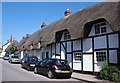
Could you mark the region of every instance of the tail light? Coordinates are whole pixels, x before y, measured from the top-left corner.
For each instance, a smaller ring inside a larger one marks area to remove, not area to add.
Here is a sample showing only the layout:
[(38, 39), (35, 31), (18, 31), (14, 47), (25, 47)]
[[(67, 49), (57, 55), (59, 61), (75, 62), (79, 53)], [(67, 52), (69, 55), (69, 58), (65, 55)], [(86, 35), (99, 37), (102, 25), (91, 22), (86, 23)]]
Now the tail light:
[(57, 69), (59, 68), (55, 65), (53, 65), (52, 68)]

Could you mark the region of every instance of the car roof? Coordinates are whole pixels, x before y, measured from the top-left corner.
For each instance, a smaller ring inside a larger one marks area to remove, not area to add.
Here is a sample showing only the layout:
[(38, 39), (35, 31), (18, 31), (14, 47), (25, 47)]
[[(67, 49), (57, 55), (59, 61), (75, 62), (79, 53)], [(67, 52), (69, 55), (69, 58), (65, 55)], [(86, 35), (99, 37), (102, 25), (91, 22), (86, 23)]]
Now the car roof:
[[(42, 60), (63, 60), (65, 59), (61, 59), (53, 58), (46, 58)], [(67, 61), (66, 59), (65, 61)]]

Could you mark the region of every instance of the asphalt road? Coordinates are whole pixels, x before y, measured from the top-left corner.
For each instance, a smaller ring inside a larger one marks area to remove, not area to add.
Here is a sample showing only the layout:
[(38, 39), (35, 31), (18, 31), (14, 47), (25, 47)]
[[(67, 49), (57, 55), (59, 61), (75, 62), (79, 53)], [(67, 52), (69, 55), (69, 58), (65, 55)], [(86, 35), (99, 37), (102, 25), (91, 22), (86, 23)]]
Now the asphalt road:
[[(77, 82), (82, 83), (88, 83), (86, 82), (71, 78), (69, 79), (50, 79), (45, 76), (38, 74), (34, 74), (34, 72), (32, 71), (28, 71), (24, 69), (22, 69), (20, 64), (11, 64), (7, 62), (9, 61), (5, 61), (1, 59), (0, 58), (0, 62), (2, 63), (2, 68), (0, 70), (2, 69), (2, 81), (37, 81), (35, 82), (40, 81), (49, 81), (53, 82), (54, 81), (59, 81), (56, 83), (59, 83), (60, 81), (69, 81), (69, 83), (72, 81), (72, 83), (76, 82), (75, 83)], [(62, 83), (64, 82), (61, 82)]]

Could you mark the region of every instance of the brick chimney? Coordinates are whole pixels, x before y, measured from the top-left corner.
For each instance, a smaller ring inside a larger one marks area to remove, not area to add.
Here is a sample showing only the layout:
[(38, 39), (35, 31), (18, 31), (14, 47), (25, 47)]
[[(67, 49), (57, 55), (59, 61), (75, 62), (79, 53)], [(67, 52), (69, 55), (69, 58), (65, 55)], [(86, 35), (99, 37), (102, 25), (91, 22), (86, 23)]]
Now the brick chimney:
[(68, 8), (64, 13), (65, 17), (70, 15), (71, 13), (71, 12)]
[(41, 26), (41, 28), (45, 27), (46, 25), (46, 23), (44, 21)]
[(22, 37), (25, 38), (29, 38), (30, 36), (30, 34), (26, 34)]

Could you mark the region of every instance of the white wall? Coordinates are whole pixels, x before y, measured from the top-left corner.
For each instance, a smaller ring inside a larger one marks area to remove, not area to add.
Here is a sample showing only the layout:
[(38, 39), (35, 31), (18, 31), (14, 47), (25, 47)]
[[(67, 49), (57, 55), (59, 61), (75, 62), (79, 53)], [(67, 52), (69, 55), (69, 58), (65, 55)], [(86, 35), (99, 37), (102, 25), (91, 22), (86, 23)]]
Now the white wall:
[(83, 52), (92, 52), (92, 39), (90, 38), (88, 39), (84, 39), (83, 42)]
[(83, 54), (83, 71), (93, 71), (92, 58), (92, 54)]
[(72, 68), (72, 55), (71, 54), (67, 54), (67, 58), (69, 66)]
[(81, 70), (82, 66), (81, 68), (81, 62), (73, 62), (73, 70)]
[(60, 43), (57, 43), (56, 46), (56, 54), (60, 54)]
[(3, 57), (4, 56), (6, 52), (5, 53), (6, 48), (12, 43), (8, 42), (10, 43), (5, 44), (2, 49), (1, 57)]
[(109, 53), (109, 62), (112, 63), (117, 63), (117, 50), (110, 50)]
[(94, 49), (105, 48), (107, 48), (106, 37), (107, 36), (101, 36), (99, 37), (95, 37), (94, 42)]
[(77, 50), (81, 50), (81, 40), (75, 40), (77, 41), (73, 41), (73, 51)]
[(23, 54), (24, 51), (21, 51), (21, 55), (20, 58), (22, 59), (24, 55), (24, 52)]
[(108, 36), (109, 40), (109, 48), (118, 48), (118, 34), (113, 34)]
[(68, 42), (67, 43), (67, 52), (71, 52), (71, 41), (70, 41)]

